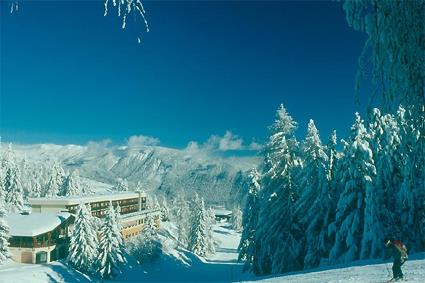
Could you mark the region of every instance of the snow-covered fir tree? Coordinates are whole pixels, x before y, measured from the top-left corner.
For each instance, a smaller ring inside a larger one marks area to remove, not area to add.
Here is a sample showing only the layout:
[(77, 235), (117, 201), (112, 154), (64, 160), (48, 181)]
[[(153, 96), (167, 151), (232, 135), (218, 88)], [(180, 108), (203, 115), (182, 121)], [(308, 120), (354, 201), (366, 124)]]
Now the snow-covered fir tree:
[(9, 234), (9, 227), (4, 218), (5, 218), (6, 209), (5, 204), (2, 197), (0, 197), (0, 265), (4, 263), (11, 255), (8, 248), (10, 235)]
[[(335, 213), (340, 193), (338, 184), (338, 180), (334, 177), (338, 175), (338, 169), (341, 165), (339, 161), (341, 154), (338, 154), (336, 149), (337, 141), (337, 137), (335, 129), (331, 134), (325, 149), (325, 152), (328, 158), (326, 166), (326, 177), (328, 184), (328, 196), (321, 196), (324, 198), (324, 202), (328, 201), (329, 202), (322, 205), (325, 207), (326, 211), (323, 221), (323, 229), (320, 235), (319, 242), (320, 240), (320, 248), (323, 254), (323, 256), (328, 257), (331, 248), (334, 242), (335, 238), (336, 230), (333, 230), (331, 223), (333, 223), (335, 219)], [(337, 228), (334, 225), (333, 228)]]
[(162, 246), (157, 233), (157, 228), (155, 224), (155, 221), (153, 216), (150, 215), (146, 217), (144, 226), (142, 232), (137, 236), (129, 240), (126, 244), (127, 251), (136, 258), (138, 262), (142, 264), (145, 263), (150, 262), (157, 258), (161, 254), (162, 250)]
[(97, 266), (96, 270), (101, 278), (113, 278), (118, 275), (121, 271), (120, 270), (122, 264), (126, 262), (124, 255), (123, 241), (115, 209), (111, 206), (110, 206), (105, 216), (104, 221), (100, 229), (99, 251), (97, 259)]
[(14, 212), (21, 212), (24, 206), (23, 195), (23, 191), (17, 167), (11, 163), (6, 172), (4, 183), (5, 197), (4, 197), (6, 205), (9, 211)]
[(0, 198), (4, 199), (5, 195), (4, 182), (4, 171), (2, 166), (0, 166)]
[(37, 181), (36, 181), (32, 182), (32, 184), (30, 194), (29, 196), (35, 198), (41, 197), (42, 189), (42, 188), (39, 182)]
[(78, 174), (76, 171), (73, 171), (68, 174), (63, 181), (62, 185), (60, 189), (59, 196), (73, 196), (80, 195), (81, 193), (81, 188), (79, 183)]
[(151, 215), (147, 215), (149, 216), (146, 216), (143, 228), (142, 233), (147, 234), (145, 235), (156, 236), (157, 234), (157, 226), (156, 226), (154, 217)]
[(259, 217), (256, 234), (256, 250), (253, 265), (253, 269), (256, 274), (260, 274), (281, 273), (286, 271), (300, 269), (303, 264), (300, 258), (300, 254), (302, 250), (302, 243), (298, 240), (302, 237), (302, 232), (295, 219), (294, 210), (294, 206), (295, 202), (298, 197), (298, 191), (295, 180), (295, 175), (296, 169), (299, 164), (299, 159), (297, 155), (298, 143), (294, 134), (297, 124), (287, 112), (282, 104), (277, 111), (276, 116), (276, 120), (270, 128), (270, 135), (263, 151), (264, 156), (262, 186)]
[(199, 256), (204, 257), (209, 254), (209, 249), (213, 240), (208, 232), (208, 218), (203, 199), (198, 197), (196, 193), (192, 206), (190, 229), (188, 245), (188, 249)]
[(173, 217), (177, 227), (177, 237), (179, 244), (186, 248), (188, 243), (189, 230), (190, 220), (190, 211), (187, 200), (182, 196), (180, 194), (175, 200), (173, 205), (174, 209)]
[[(339, 179), (344, 188), (338, 201), (336, 217), (334, 224), (337, 228), (335, 243), (330, 253), (330, 258), (331, 262), (350, 262), (360, 258), (362, 246), (371, 248), (375, 243), (375, 238), (371, 235), (377, 233), (375, 223), (377, 215), (376, 204), (373, 197), (375, 192), (373, 182), (376, 172), (368, 139), (368, 135), (362, 119), (357, 112), (355, 121), (351, 129), (351, 133), (350, 138), (344, 149), (345, 152), (343, 161), (346, 167), (340, 173)], [(365, 244), (362, 240), (365, 235), (365, 227), (371, 230), (367, 231), (368, 242)]]
[(242, 228), (243, 228), (242, 223), (242, 212), (239, 206), (237, 206), (232, 210), (232, 214), (231, 221), (232, 227), (235, 231), (240, 232), (241, 232)]
[(305, 140), (302, 146), (303, 150), (303, 158), (304, 164), (301, 176), (301, 186), (303, 190), (299, 199), (296, 204), (295, 214), (300, 224), (305, 232), (305, 241), (303, 254), (305, 254), (304, 261), (304, 268), (311, 268), (319, 265), (322, 257), (325, 253), (321, 249), (321, 239), (327, 232), (327, 227), (323, 226), (328, 208), (331, 202), (329, 192), (329, 183), (326, 175), (328, 158), (323, 147), (316, 127), (313, 120), (310, 120)]
[(128, 191), (129, 189), (128, 181), (126, 179), (122, 178), (118, 178), (117, 181), (117, 185), (116, 183), (115, 190), (118, 191)]
[[(420, 250), (424, 249), (422, 241), (425, 237), (422, 233), (418, 224), (423, 220), (423, 213), (424, 209), (423, 204), (425, 200), (425, 179), (425, 129), (425, 112), (419, 115), (411, 108), (406, 108), (400, 107), (398, 113), (397, 117), (400, 127), (402, 143), (400, 149), (402, 153), (402, 168), (401, 173), (404, 178), (397, 196), (397, 213), (400, 217), (401, 233), (402, 238), (409, 247), (411, 251)], [(418, 119), (423, 119), (419, 123)]]
[(51, 170), (50, 176), (45, 188), (44, 189), (43, 196), (48, 197), (57, 196), (59, 193), (64, 181), (65, 175), (64, 171), (62, 167), (59, 163), (54, 163)]
[(216, 223), (215, 214), (215, 210), (211, 207), (206, 210), (207, 220), (207, 239), (209, 239), (207, 242), (207, 251), (209, 255), (215, 254), (216, 250), (215, 247), (215, 243), (213, 235), (214, 231), (214, 226)]
[(97, 234), (92, 216), (89, 208), (84, 203), (80, 203), (77, 210), (76, 217), (72, 234), (70, 238), (70, 242), (68, 260), (72, 266), (84, 273), (88, 274), (93, 272), (94, 263), (97, 256), (97, 252), (98, 245), (97, 238)]
[[(400, 236), (399, 221), (397, 215), (397, 194), (400, 188), (402, 181), (401, 169), (402, 161), (402, 155), (400, 151), (400, 146), (401, 142), (400, 135), (400, 131), (395, 117), (391, 114), (381, 115), (380, 110), (375, 108), (372, 112), (369, 124), (370, 143), (377, 172), (374, 182), (375, 187), (377, 191), (375, 197), (381, 204), (379, 219), (383, 229), (381, 238), (390, 235), (399, 238)], [(373, 257), (379, 256), (375, 253)]]
[(23, 193), (24, 198), (26, 198), (30, 195), (32, 188), (32, 184), (33, 180), (29, 163), (26, 157), (26, 155), (19, 163), (18, 165), (20, 176)]
[(168, 221), (169, 219), (169, 210), (166, 198), (163, 196), (162, 195), (160, 203), (161, 215), (161, 220), (164, 221)]
[(252, 269), (253, 261), (255, 254), (255, 235), (257, 227), (259, 211), (259, 203), (260, 181), (260, 175), (256, 169), (251, 169), (248, 175), (249, 181), (249, 189), (247, 198), (243, 213), (242, 223), (243, 229), (240, 241), (238, 248), (239, 253), (238, 260), (240, 261), (244, 261), (244, 271), (250, 270)]

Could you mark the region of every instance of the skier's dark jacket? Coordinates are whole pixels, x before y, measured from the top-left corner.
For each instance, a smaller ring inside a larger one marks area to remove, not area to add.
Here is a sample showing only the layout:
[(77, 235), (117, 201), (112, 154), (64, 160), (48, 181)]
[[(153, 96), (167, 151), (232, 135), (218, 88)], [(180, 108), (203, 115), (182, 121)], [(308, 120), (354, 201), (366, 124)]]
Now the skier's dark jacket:
[[(406, 250), (404, 249), (398, 244), (393, 241), (392, 240), (386, 249), (384, 257), (384, 259), (387, 259), (393, 256), (394, 260), (398, 260), (403, 262), (407, 260), (408, 256)], [(403, 245), (401, 242), (399, 243), (402, 245)]]

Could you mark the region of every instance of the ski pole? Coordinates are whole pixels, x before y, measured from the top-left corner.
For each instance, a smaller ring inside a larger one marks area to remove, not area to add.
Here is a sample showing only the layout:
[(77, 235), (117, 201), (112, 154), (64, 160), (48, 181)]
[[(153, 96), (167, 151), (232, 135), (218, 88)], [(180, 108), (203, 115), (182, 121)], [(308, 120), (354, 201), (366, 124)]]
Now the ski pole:
[(385, 266), (389, 276), (392, 277), (392, 275), (390, 271), (387, 263), (385, 263)]

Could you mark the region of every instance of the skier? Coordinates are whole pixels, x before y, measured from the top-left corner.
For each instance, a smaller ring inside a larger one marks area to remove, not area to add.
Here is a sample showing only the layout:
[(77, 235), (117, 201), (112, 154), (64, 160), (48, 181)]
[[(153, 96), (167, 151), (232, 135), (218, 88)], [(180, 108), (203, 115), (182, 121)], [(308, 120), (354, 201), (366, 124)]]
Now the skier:
[(386, 248), (385, 255), (383, 259), (384, 260), (388, 259), (389, 258), (393, 256), (394, 260), (392, 268), (393, 274), (393, 278), (389, 281), (395, 281), (402, 280), (403, 278), (403, 274), (401, 268), (401, 267), (405, 262), (408, 259), (407, 250), (406, 246), (400, 241), (399, 240), (395, 240), (391, 238), (387, 238), (386, 240), (385, 238), (385, 244)]

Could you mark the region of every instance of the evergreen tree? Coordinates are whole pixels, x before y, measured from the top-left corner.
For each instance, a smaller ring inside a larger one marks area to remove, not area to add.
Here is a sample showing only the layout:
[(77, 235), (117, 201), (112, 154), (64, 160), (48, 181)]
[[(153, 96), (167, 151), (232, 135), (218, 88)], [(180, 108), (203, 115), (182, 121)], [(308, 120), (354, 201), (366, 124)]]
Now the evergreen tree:
[(97, 272), (100, 277), (108, 279), (117, 276), (120, 271), (120, 265), (126, 262), (124, 255), (123, 245), (123, 241), (117, 218), (116, 212), (111, 205), (105, 216), (104, 221), (100, 229), (100, 233), (99, 250), (97, 265)]
[(157, 233), (157, 229), (154, 218), (150, 215), (148, 215), (145, 220), (145, 225), (144, 225), (142, 233), (130, 240), (126, 243), (127, 249), (131, 255), (135, 257), (141, 264), (152, 261), (159, 256), (162, 251), (162, 246)]
[(28, 196), (35, 198), (41, 197), (42, 192), (42, 188), (39, 182), (35, 177), (31, 183), (30, 195)]
[(237, 232), (241, 232), (242, 228), (243, 228), (242, 223), (242, 213), (240, 207), (238, 206), (239, 207), (235, 207), (232, 212), (232, 216), (231, 220), (232, 228)]
[(264, 148), (263, 177), (262, 181), (263, 189), (261, 195), (259, 219), (256, 234), (256, 250), (254, 258), (253, 271), (258, 274), (281, 273), (302, 268), (302, 258), (300, 261), (300, 254), (302, 249), (300, 239), (302, 232), (295, 218), (294, 211), (294, 206), (295, 202), (298, 197), (298, 192), (295, 180), (296, 169), (299, 164), (299, 159), (297, 156), (297, 149), (298, 143), (295, 138), (294, 134), (297, 124), (281, 105), (277, 112), (275, 122), (270, 128), (271, 133), (269, 139)]
[(249, 173), (249, 189), (245, 207), (244, 209), (242, 223), (243, 229), (240, 241), (238, 248), (239, 253), (238, 260), (241, 261), (241, 260), (245, 261), (244, 266), (244, 271), (252, 269), (253, 261), (255, 254), (255, 235), (257, 227), (259, 211), (259, 204), (260, 182), (260, 175), (256, 169), (252, 169)]
[[(374, 182), (376, 188), (375, 199), (381, 204), (379, 216), (379, 221), (382, 226), (381, 241), (385, 235), (400, 238), (399, 221), (397, 215), (397, 194), (402, 182), (401, 168), (402, 162), (402, 155), (400, 151), (401, 140), (400, 137), (400, 131), (394, 116), (390, 114), (382, 115), (379, 109), (373, 109), (369, 124), (370, 142), (371, 147), (377, 172)], [(380, 245), (381, 248), (370, 256), (377, 257), (382, 252), (382, 245)]]
[(161, 211), (161, 220), (164, 221), (168, 221), (169, 219), (169, 210), (166, 198), (162, 196), (160, 205)]
[(78, 181), (78, 177), (76, 171), (72, 171), (74, 172), (69, 173), (67, 177), (64, 180), (59, 193), (58, 195), (61, 196), (74, 196), (79, 195), (81, 194), (81, 190), (80, 185)]
[(422, 221), (424, 208), (422, 204), (425, 200), (425, 180), (425, 131), (424, 112), (419, 117), (423, 119), (418, 122), (418, 118), (412, 110), (400, 107), (398, 114), (398, 118), (401, 134), (400, 134), (402, 141), (401, 151), (403, 155), (402, 162), (402, 168), (401, 172), (403, 179), (398, 195), (398, 200), (397, 207), (399, 208), (398, 213), (400, 216), (401, 232), (402, 238), (411, 251), (415, 251), (425, 249), (422, 245), (422, 240), (425, 236), (420, 229), (419, 223)]
[(208, 250), (211, 244), (210, 243), (213, 239), (210, 238), (208, 232), (208, 221), (203, 199), (200, 199), (196, 194), (193, 204), (191, 220), (191, 223), (188, 246), (189, 250), (202, 257), (208, 256)]
[(216, 222), (215, 217), (215, 213), (214, 209), (210, 208), (206, 210), (207, 220), (207, 239), (209, 239), (207, 242), (207, 253), (211, 255), (216, 253), (214, 239), (213, 235), (214, 231), (214, 226)]
[(118, 178), (116, 188), (114, 188), (118, 191), (128, 191), (129, 189), (128, 182), (127, 180), (122, 178)]
[(327, 210), (331, 202), (329, 192), (329, 184), (327, 178), (327, 164), (328, 158), (323, 147), (317, 130), (313, 120), (309, 121), (307, 135), (303, 144), (304, 165), (301, 178), (301, 185), (303, 191), (296, 205), (295, 213), (297, 218), (305, 231), (305, 242), (304, 247), (305, 249), (304, 268), (310, 268), (318, 266), (323, 255), (321, 248), (321, 238), (325, 233), (324, 221), (326, 216)]
[(0, 199), (0, 265), (2, 264), (11, 256), (9, 250), (8, 245), (9, 247), (9, 237), (10, 239), (9, 231), (9, 227), (6, 222), (4, 218), (5, 218), (6, 209), (5, 208), (5, 204), (1, 196)]
[(69, 254), (68, 259), (71, 264), (77, 269), (84, 273), (91, 273), (94, 265), (95, 260), (97, 256), (97, 234), (93, 224), (94, 221), (89, 208), (84, 204), (84, 203), (80, 203), (78, 208), (74, 225), (74, 229), (70, 238)]
[(43, 195), (46, 197), (53, 197), (58, 195), (60, 191), (62, 185), (64, 181), (64, 176), (65, 174), (63, 169), (61, 165), (57, 163), (54, 163), (52, 167), (50, 176), (46, 186), (44, 190)]
[(6, 193), (4, 187), (4, 171), (1, 165), (0, 168), (0, 198), (3, 199), (4, 199)]
[(190, 216), (190, 212), (189, 207), (187, 201), (183, 196), (179, 195), (175, 201), (174, 206), (176, 210), (175, 209), (174, 217), (177, 228), (178, 236), (177, 234), (178, 241), (183, 247), (187, 247), (188, 242), (189, 230)]
[[(364, 235), (364, 227), (374, 229), (373, 223), (376, 219), (376, 206), (373, 200), (374, 188), (372, 180), (376, 173), (368, 140), (368, 136), (362, 120), (357, 112), (355, 122), (351, 128), (351, 133), (349, 142), (345, 144), (344, 151), (345, 151), (343, 163), (345, 163), (346, 169), (341, 171), (340, 181), (344, 188), (338, 201), (335, 225), (337, 228), (335, 243), (330, 252), (330, 258), (331, 262), (350, 262), (354, 260), (359, 259), (362, 247), (362, 239)], [(365, 218), (365, 208), (367, 213)], [(369, 240), (368, 245), (372, 245)]]
[(147, 215), (145, 219), (145, 220), (142, 233), (149, 236), (156, 236), (157, 234), (157, 226), (156, 226), (154, 217), (151, 215)]
[(14, 165), (10, 165), (7, 170), (4, 182), (4, 188), (6, 193), (5, 196), (5, 201), (9, 211), (14, 212), (22, 212), (24, 204), (23, 199), (23, 192), (21, 184), (19, 177), (18, 170)]

